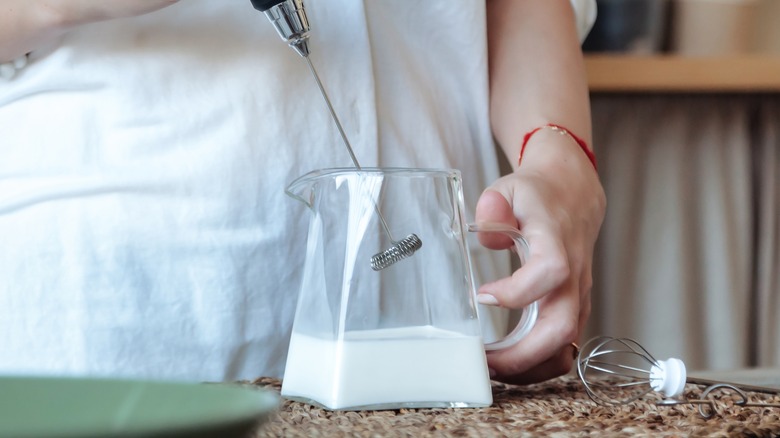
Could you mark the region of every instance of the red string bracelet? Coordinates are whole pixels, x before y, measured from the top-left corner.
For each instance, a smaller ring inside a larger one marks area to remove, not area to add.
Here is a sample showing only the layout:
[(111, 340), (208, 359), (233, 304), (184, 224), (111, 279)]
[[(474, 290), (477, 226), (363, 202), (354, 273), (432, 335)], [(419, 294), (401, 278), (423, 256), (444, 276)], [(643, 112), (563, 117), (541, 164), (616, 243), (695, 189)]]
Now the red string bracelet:
[(587, 156), (596, 171), (597, 169), (597, 164), (595, 154), (591, 151), (586, 142), (563, 127), (555, 124), (550, 123), (533, 129), (524, 135), (518, 159), (518, 167), (522, 160), (525, 149), (529, 141), (533, 135), (542, 129), (547, 128), (562, 135), (566, 135), (573, 139), (580, 147)]

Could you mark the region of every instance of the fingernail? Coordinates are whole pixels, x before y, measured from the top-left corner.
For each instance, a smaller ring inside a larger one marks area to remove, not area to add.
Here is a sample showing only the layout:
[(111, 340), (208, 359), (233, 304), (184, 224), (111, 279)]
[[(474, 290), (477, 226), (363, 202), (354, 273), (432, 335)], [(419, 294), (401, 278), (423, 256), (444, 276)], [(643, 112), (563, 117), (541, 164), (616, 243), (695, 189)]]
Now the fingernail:
[(488, 369), (489, 373), (489, 376), (491, 379), (495, 377), (496, 377), (497, 373), (494, 369), (490, 368)]
[(478, 303), (486, 305), (496, 306), (500, 305), (497, 299), (492, 295), (485, 293), (481, 293), (477, 295), (477, 299)]

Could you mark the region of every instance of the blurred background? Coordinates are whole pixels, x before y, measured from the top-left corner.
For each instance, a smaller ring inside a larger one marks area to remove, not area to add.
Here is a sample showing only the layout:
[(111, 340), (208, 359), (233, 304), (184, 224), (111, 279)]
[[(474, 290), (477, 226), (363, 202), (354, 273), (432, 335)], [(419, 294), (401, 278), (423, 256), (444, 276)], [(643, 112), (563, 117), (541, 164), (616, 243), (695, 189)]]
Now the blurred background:
[(780, 54), (780, 25), (776, 22), (780, 15), (780, 1), (776, 0), (598, 0), (598, 18), (583, 47), (586, 52), (599, 52), (641, 54), (666, 53), (699, 56), (744, 53), (769, 53)]
[(587, 335), (630, 336), (646, 346), (657, 358), (680, 357), (692, 369), (726, 370), (748, 368), (780, 369), (780, 29), (780, 0), (598, 0), (599, 16), (584, 45), (592, 98), (594, 145), (599, 161), (599, 172), (608, 197), (607, 217), (597, 246), (594, 271), (593, 310)]

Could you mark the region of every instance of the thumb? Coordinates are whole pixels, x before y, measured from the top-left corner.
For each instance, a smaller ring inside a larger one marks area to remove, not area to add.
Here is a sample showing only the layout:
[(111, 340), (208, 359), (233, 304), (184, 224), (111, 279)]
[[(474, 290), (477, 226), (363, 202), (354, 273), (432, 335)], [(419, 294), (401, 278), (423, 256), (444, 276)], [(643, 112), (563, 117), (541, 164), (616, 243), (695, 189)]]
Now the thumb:
[[(518, 223), (515, 217), (511, 206), (504, 196), (500, 193), (492, 189), (486, 189), (479, 198), (476, 208), (475, 217), (477, 223), (486, 222), (505, 224), (514, 227), (518, 227)], [(492, 249), (504, 249), (512, 247), (514, 244), (513, 240), (505, 234), (492, 232), (480, 232), (478, 235), (479, 242), (486, 247)]]

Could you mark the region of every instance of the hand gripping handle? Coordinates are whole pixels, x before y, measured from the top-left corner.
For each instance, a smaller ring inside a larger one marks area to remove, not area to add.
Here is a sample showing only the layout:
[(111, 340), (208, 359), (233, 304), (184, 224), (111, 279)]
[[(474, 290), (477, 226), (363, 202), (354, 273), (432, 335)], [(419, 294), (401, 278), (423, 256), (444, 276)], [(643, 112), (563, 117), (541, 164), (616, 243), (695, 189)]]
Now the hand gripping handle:
[[(485, 343), (485, 349), (489, 351), (504, 349), (510, 347), (522, 339), (531, 331), (534, 326), (538, 316), (538, 302), (534, 302), (522, 309), (522, 314), (518, 323), (510, 333), (504, 337), (493, 342)], [(469, 232), (497, 232), (508, 236), (514, 240), (514, 252), (518, 255), (521, 267), (525, 263), (529, 255), (529, 247), (527, 242), (518, 229), (504, 224), (484, 222), (482, 223), (468, 224), (467, 228)]]

